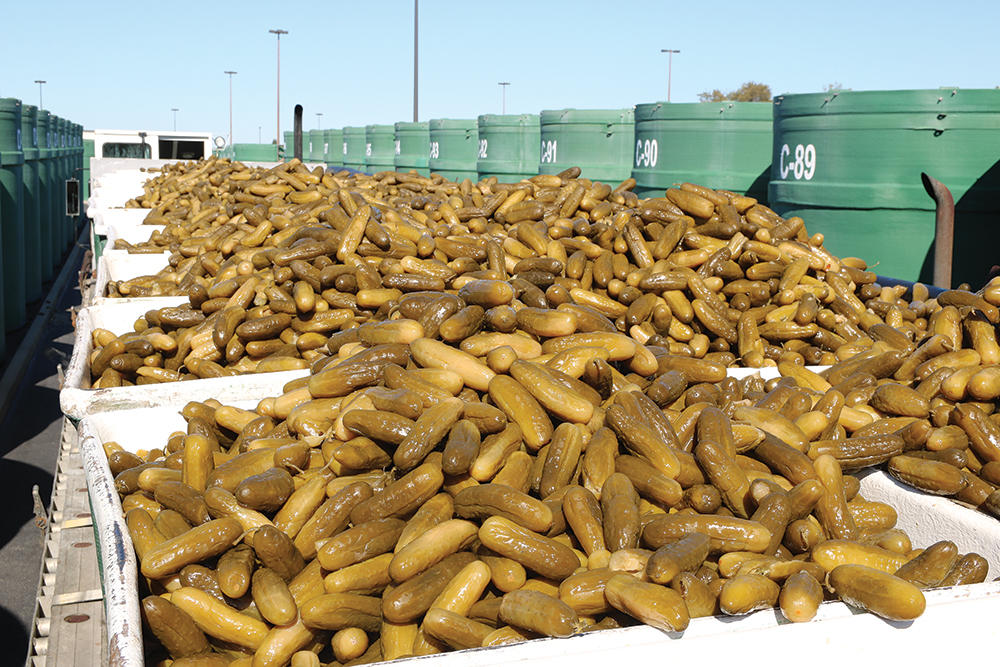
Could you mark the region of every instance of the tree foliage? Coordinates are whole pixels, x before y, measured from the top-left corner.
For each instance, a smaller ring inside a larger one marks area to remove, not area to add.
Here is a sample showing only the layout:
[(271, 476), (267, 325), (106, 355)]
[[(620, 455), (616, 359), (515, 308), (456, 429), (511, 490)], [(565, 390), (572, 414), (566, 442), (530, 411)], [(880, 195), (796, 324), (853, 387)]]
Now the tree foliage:
[(770, 87), (764, 84), (751, 81), (745, 83), (738, 89), (734, 91), (725, 93), (717, 89), (699, 94), (699, 98), (701, 102), (717, 102), (728, 101), (751, 102), (767, 102), (771, 101), (772, 95)]

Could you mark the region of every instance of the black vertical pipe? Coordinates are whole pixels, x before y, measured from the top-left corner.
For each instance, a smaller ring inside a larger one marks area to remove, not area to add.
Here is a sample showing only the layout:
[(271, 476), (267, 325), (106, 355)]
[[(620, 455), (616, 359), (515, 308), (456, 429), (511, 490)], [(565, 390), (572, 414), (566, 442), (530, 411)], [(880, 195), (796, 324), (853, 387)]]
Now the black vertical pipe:
[(296, 104), (294, 111), (293, 151), (293, 156), (300, 161), (303, 161), (302, 146), (302, 123), (303, 109), (302, 105)]

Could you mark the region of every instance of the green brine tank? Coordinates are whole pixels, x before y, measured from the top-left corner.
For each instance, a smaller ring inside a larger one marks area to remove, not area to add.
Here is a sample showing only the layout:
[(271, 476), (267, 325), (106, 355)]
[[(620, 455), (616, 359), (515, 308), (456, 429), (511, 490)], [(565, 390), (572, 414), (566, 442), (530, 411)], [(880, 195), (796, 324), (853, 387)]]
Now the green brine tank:
[(945, 89), (876, 91), (850, 91), (780, 96), (775, 100), (772, 163), (768, 199), (772, 208), (781, 215), (803, 217), (808, 233), (824, 233), (826, 247), (837, 256), (860, 256), (878, 275), (909, 281), (933, 282), (935, 203), (922, 186), (922, 172), (948, 187), (956, 204), (954, 231), (952, 287), (967, 281), (976, 290), (984, 284), (991, 267), (1000, 263), (997, 247), (1000, 200), (1000, 89)]
[(2, 267), (0, 271), (3, 287), (4, 331), (9, 332), (19, 328), (26, 322), (24, 270), (23, 264), (24, 252), (24, 217), (23, 204), (24, 138), (22, 134), (22, 101), (12, 98), (1, 98), (0, 103), (0, 153), (2, 157), (2, 167), (0, 171), (0, 207), (3, 211), (2, 229), (0, 229), (0, 243), (2, 247)]
[(38, 110), (37, 118), (38, 149), (39, 153), (38, 166), (38, 216), (40, 267), (40, 278), (42, 282), (48, 281), (54, 273), (55, 262), (53, 254), (59, 250), (53, 239), (53, 223), (56, 214), (61, 216), (65, 214), (64, 184), (58, 182), (55, 178), (52, 121), (52, 114), (46, 110)]
[(477, 166), (478, 152), (478, 123), (476, 119), (432, 119), (429, 123), (429, 155), (428, 164), (430, 172), (439, 174), (450, 181), (460, 182), (467, 178), (477, 182), (478, 176)]
[(665, 190), (684, 182), (746, 194), (765, 204), (770, 173), (772, 141), (773, 105), (768, 102), (726, 102), (673, 104), (664, 102), (637, 105), (635, 109), (635, 136), (632, 175), (636, 180), (635, 192), (640, 197), (662, 197)]
[(395, 171), (394, 125), (380, 125), (374, 124), (365, 126), (365, 149), (364, 172), (373, 175), (381, 171)]
[(478, 151), (477, 171), (479, 180), (495, 176), (501, 183), (513, 183), (537, 175), (540, 161), (540, 122), (539, 115), (528, 114), (514, 115), (501, 115), (487, 114), (478, 117), (479, 142)]
[(614, 110), (582, 110), (570, 109), (542, 111), (540, 115), (540, 151), (539, 174), (557, 174), (571, 167), (580, 167), (582, 177), (616, 186), (631, 176), (635, 128), (633, 108)]
[(233, 159), (242, 162), (267, 162), (272, 163), (278, 161), (277, 146), (274, 144), (256, 144), (238, 143), (231, 146), (233, 153)]
[(27, 303), (34, 303), (42, 296), (41, 260), (42, 256), (41, 247), (42, 237), (40, 221), (41, 202), (40, 165), (41, 152), (39, 147), (38, 110), (37, 106), (24, 104), (22, 108), (22, 136), (24, 159), (22, 187), (22, 202), (24, 233), (23, 265), (24, 269), (25, 299)]
[(342, 146), (342, 130), (338, 129), (328, 129), (324, 131), (324, 138), (326, 149), (324, 159), (328, 169), (335, 171), (343, 165)]
[(429, 175), (429, 145), (430, 141), (429, 122), (396, 122), (395, 127), (395, 152), (394, 161), (396, 171), (405, 173), (414, 170), (420, 175), (425, 176)]
[(365, 171), (366, 135), (366, 127), (343, 127), (343, 143), (342, 147), (343, 163), (344, 167), (358, 171)]
[[(308, 153), (308, 159), (303, 160), (306, 162), (325, 164), (325, 155), (326, 149), (324, 131), (320, 129), (308, 131), (310, 149)], [(305, 148), (303, 148), (304, 156), (306, 153)]]

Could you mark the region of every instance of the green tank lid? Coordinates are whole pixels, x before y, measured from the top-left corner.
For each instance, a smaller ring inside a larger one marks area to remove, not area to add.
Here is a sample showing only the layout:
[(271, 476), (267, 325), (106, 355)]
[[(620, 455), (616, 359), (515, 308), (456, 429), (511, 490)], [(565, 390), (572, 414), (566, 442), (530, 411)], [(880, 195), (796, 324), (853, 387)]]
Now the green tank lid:
[(474, 181), (478, 180), (477, 162), (478, 158), (478, 121), (474, 119), (432, 119), (429, 123), (429, 144), (428, 165), (430, 172), (439, 174), (450, 181), (459, 182), (467, 178)]
[(380, 125), (374, 124), (365, 126), (366, 136), (365, 143), (365, 173), (373, 174), (383, 171), (395, 171), (395, 146), (394, 135), (395, 129), (393, 125)]
[(537, 175), (540, 158), (540, 117), (536, 114), (506, 115), (487, 114), (478, 117), (478, 129), (479, 139), (477, 169), (479, 180), (495, 176), (499, 182), (512, 183)]
[(592, 180), (617, 185), (631, 176), (635, 129), (633, 109), (597, 110), (562, 109), (542, 111), (540, 115), (540, 174), (557, 174), (571, 167), (580, 167), (582, 177)]
[(355, 127), (344, 127), (342, 132), (343, 140), (343, 166), (358, 171), (365, 171), (366, 137), (366, 128), (362, 126)]
[(407, 172), (414, 170), (420, 175), (425, 176), (429, 175), (429, 146), (430, 138), (429, 121), (421, 122), (396, 122), (395, 127), (395, 153), (394, 160), (396, 172)]
[(1000, 217), (1000, 89), (941, 89), (886, 91), (848, 91), (782, 96), (775, 99), (774, 134), (768, 201), (780, 215), (803, 217), (809, 233), (823, 232), (826, 246), (837, 256), (857, 256), (868, 262), (879, 275), (910, 281), (932, 282), (935, 203), (922, 186), (922, 172), (939, 181), (951, 191), (955, 204), (952, 284), (968, 282), (976, 289), (984, 283), (990, 268), (998, 262), (995, 248), (996, 222)]
[(746, 194), (765, 203), (770, 172), (772, 144), (773, 104), (769, 102), (726, 102), (673, 104), (664, 102), (637, 105), (635, 111), (635, 139), (632, 174), (636, 180), (635, 193), (641, 197), (661, 197), (666, 189), (684, 182)]

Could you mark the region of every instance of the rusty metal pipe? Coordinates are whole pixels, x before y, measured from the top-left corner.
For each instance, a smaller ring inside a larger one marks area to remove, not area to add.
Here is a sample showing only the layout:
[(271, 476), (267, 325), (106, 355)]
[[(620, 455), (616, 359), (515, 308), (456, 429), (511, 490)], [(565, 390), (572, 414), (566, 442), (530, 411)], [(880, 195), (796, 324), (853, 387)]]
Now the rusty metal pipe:
[(935, 247), (933, 271), (933, 285), (949, 290), (951, 286), (953, 255), (954, 231), (954, 218), (955, 208), (953, 196), (947, 187), (925, 173), (921, 173), (921, 180), (926, 191), (936, 204), (935, 239)]

